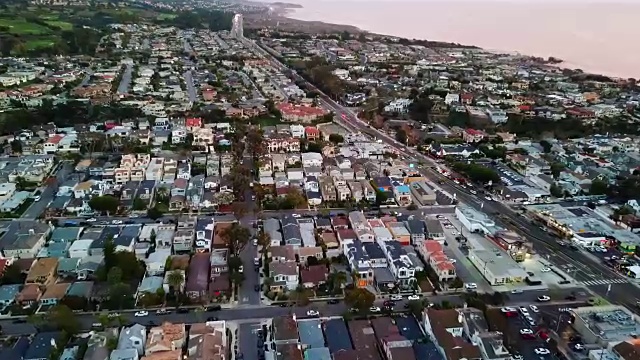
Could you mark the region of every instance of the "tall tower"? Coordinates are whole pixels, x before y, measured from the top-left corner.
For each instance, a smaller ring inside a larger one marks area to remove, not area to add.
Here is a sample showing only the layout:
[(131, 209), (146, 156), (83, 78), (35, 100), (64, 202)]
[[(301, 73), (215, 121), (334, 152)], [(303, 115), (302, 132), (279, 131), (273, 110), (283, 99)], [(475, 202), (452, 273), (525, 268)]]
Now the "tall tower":
[(231, 32), (232, 36), (236, 37), (237, 38), (243, 38), (243, 18), (242, 14), (236, 14), (233, 19), (232, 22), (232, 27)]

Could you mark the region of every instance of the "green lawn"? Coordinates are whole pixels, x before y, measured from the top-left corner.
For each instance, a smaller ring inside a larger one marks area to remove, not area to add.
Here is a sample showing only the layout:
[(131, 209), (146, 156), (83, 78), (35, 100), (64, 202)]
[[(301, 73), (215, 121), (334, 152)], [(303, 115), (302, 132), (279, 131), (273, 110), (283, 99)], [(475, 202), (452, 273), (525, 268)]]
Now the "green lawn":
[(29, 50), (33, 50), (51, 47), (55, 42), (55, 40), (50, 38), (40, 38), (42, 39), (37, 39), (29, 40), (25, 43), (25, 47)]
[(17, 35), (46, 35), (51, 33), (51, 30), (43, 26), (34, 23), (30, 23), (23, 19), (16, 19), (0, 18), (0, 27), (4, 27), (8, 28), (10, 33)]
[(176, 15), (178, 14), (159, 14), (157, 17), (158, 20), (171, 20), (178, 16)]
[(253, 124), (257, 124), (261, 126), (259, 127), (269, 126), (273, 126), (284, 123), (279, 119), (277, 118), (266, 117), (263, 117), (259, 118), (252, 119), (249, 121)]
[(70, 23), (65, 21), (57, 20), (46, 20), (46, 23), (51, 26), (57, 27), (63, 30), (64, 31), (73, 29), (73, 24)]

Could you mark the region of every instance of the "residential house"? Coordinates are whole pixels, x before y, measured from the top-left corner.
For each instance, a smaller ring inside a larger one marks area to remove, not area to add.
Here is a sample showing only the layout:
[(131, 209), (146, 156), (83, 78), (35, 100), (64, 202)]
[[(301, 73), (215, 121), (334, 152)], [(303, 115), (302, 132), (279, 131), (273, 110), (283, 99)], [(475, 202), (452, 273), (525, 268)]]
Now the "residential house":
[(271, 291), (280, 292), (285, 291), (292, 291), (296, 289), (299, 283), (298, 267), (296, 263), (292, 262), (270, 262), (269, 267), (270, 275), (273, 280), (271, 287)]

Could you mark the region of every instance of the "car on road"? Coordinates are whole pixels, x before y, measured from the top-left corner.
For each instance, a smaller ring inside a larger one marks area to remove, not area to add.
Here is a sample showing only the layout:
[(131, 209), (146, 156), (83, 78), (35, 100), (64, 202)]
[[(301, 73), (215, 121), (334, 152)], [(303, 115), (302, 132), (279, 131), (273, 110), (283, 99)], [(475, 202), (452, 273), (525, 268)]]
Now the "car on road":
[(93, 323), (91, 326), (92, 329), (97, 330), (102, 330), (104, 328), (103, 324), (98, 322), (99, 323)]
[(253, 246), (257, 246), (258, 244), (258, 239), (256, 238), (255, 237), (252, 241)]
[(379, 307), (373, 306), (369, 308), (369, 311), (373, 313), (376, 313), (381, 311), (381, 309)]
[(190, 310), (187, 308), (179, 308), (175, 311), (180, 314), (184, 314), (189, 313)]
[(292, 217), (296, 218), (300, 218), (302, 216), (299, 214), (294, 213), (293, 215), (292, 213)]
[(523, 292), (523, 290), (521, 289), (513, 289), (512, 291), (511, 289), (511, 294), (522, 294)]
[(475, 283), (466, 283), (464, 286), (466, 290), (476, 290), (477, 288), (477, 284)]
[(124, 222), (121, 220), (114, 220), (113, 219), (112, 224), (117, 225), (121, 224)]
[(551, 298), (549, 296), (545, 295), (540, 295), (542, 296), (538, 296), (537, 299), (538, 302), (547, 302), (551, 300)]
[(90, 218), (86, 220), (88, 222), (93, 223), (91, 222), (95, 222), (98, 220), (94, 218)]
[(534, 350), (535, 354), (540, 355), (548, 355), (550, 354), (550, 350), (546, 348), (537, 348)]
[(414, 294), (409, 296), (406, 298), (409, 300), (420, 300), (420, 296), (416, 294)]
[(209, 317), (208, 316), (207, 321), (217, 321), (220, 319), (217, 317)]
[(493, 198), (491, 196), (487, 196), (484, 198), (488, 201), (493, 201)]
[(310, 316), (314, 317), (319, 316), (319, 312), (315, 310), (309, 310), (306, 312), (307, 316)]
[(339, 299), (331, 299), (326, 303), (331, 304), (338, 304), (340, 302)]
[(134, 316), (137, 317), (144, 317), (149, 315), (148, 311), (138, 311), (134, 313)]
[(520, 329), (520, 331), (519, 331), (522, 338), (529, 339), (534, 339), (535, 337), (535, 333), (530, 329)]
[(165, 315), (170, 313), (171, 312), (166, 309), (160, 309), (156, 311), (156, 315)]
[(402, 296), (397, 294), (395, 294), (390, 296), (390, 300), (397, 301), (398, 301), (402, 300)]
[(451, 235), (456, 236), (460, 235), (460, 233), (456, 231), (451, 231)]
[(528, 316), (528, 309), (524, 306), (520, 306), (519, 309), (522, 314), (526, 316)]
[(546, 272), (550, 272), (552, 270), (548, 267), (544, 267), (539, 270), (544, 273)]
[(518, 354), (513, 354), (511, 358), (514, 360), (524, 360), (524, 357), (522, 355)]
[(530, 305), (529, 308), (530, 308), (532, 312), (536, 313), (540, 312), (539, 311), (538, 307), (534, 305)]
[(474, 195), (478, 194), (476, 193), (478, 192), (472, 189), (470, 189), (469, 192)]
[(585, 349), (585, 348), (584, 344), (580, 343), (575, 343), (571, 345), (572, 350), (579, 352)]
[(106, 316), (109, 318), (116, 318), (120, 316), (120, 314), (116, 312), (112, 313), (110, 313)]

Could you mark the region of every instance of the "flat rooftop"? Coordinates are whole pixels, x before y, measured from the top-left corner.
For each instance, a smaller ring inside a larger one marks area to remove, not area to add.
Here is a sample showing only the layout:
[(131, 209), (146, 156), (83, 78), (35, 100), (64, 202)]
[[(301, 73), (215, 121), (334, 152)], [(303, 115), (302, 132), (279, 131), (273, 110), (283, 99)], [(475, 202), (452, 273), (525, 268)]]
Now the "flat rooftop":
[(584, 334), (584, 332), (591, 332), (591, 336), (602, 339), (605, 342), (612, 342), (625, 341), (640, 334), (640, 319), (634, 314), (622, 306), (614, 305), (606, 305), (608, 306), (585, 307), (575, 308), (573, 312), (576, 318), (575, 325), (577, 330)]

